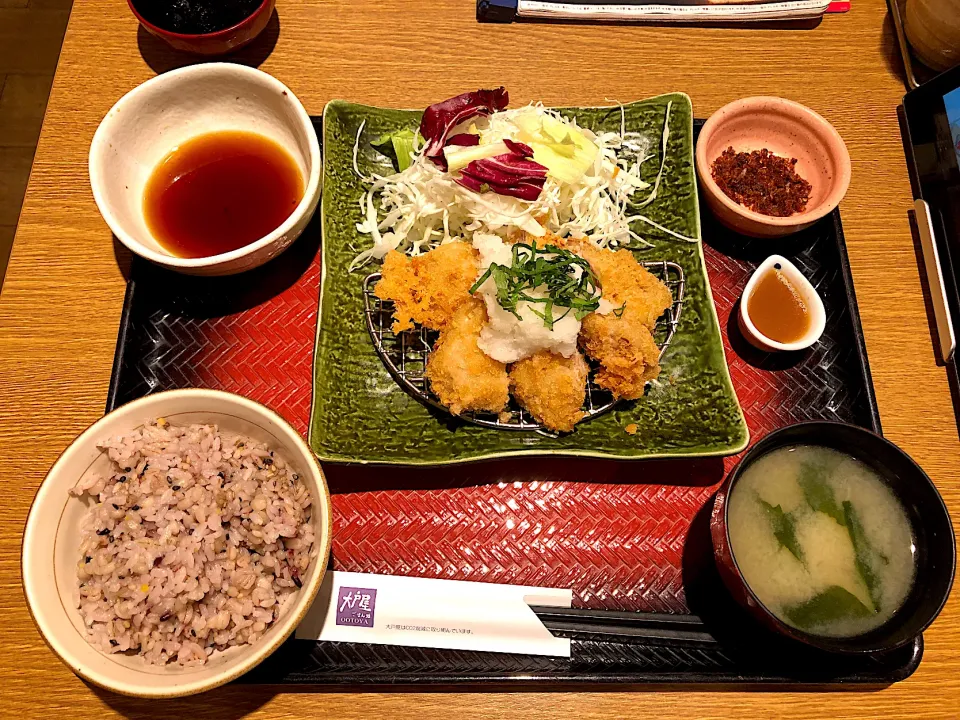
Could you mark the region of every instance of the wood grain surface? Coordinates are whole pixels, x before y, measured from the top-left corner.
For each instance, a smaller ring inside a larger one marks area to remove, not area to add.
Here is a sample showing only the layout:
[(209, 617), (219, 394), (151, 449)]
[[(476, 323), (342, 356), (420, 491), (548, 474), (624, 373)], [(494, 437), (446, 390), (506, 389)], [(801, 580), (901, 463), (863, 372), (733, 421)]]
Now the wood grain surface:
[[(818, 28), (806, 30), (550, 25), (482, 25), (475, 22), (473, 0), (278, 1), (278, 15), (263, 42), (240, 56), (288, 83), (312, 114), (332, 98), (414, 108), (475, 87), (506, 85), (516, 103), (539, 98), (548, 104), (585, 104), (631, 100), (678, 89), (689, 93), (701, 118), (734, 98), (760, 94), (783, 95), (808, 105), (825, 115), (846, 139), (853, 162), (853, 178), (842, 212), (883, 425), (887, 436), (909, 451), (935, 479), (955, 517), (960, 517), (960, 446), (945, 374), (935, 361), (907, 212), (911, 198), (896, 112), (903, 90), (895, 39), (883, 0), (858, 0), (848, 15), (827, 17)], [(95, 206), (87, 177), (87, 150), (98, 122), (121, 95), (156, 73), (187, 62), (138, 29), (123, 0), (77, 0), (72, 13), (0, 303), (0, 619), (0, 717), (186, 717), (195, 718), (272, 717), (518, 717), (615, 718), (636, 717), (864, 718), (895, 717), (952, 718), (960, 717), (960, 600), (957, 592), (928, 634), (923, 664), (909, 680), (884, 689), (827, 693), (666, 688), (628, 692), (460, 693), (286, 693), (264, 688), (228, 687), (198, 698), (166, 703), (129, 700), (86, 686), (58, 661), (39, 636), (26, 610), (20, 585), (19, 560), (22, 527), (34, 493), (58, 453), (103, 411), (124, 290), (123, 260)]]

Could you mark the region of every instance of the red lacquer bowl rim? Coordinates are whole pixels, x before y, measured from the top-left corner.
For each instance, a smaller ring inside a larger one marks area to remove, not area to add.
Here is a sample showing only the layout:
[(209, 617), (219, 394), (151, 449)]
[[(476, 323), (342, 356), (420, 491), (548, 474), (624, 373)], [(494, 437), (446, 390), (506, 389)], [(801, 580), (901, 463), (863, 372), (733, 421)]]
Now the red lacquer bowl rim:
[(161, 36), (189, 41), (206, 40), (218, 40), (226, 38), (254, 22), (257, 17), (269, 6), (273, 4), (276, 0), (263, 0), (251, 13), (235, 24), (223, 29), (207, 33), (198, 33), (194, 34), (180, 33), (165, 29), (145, 19), (135, 6), (135, 0), (127, 0), (129, 8), (144, 27)]

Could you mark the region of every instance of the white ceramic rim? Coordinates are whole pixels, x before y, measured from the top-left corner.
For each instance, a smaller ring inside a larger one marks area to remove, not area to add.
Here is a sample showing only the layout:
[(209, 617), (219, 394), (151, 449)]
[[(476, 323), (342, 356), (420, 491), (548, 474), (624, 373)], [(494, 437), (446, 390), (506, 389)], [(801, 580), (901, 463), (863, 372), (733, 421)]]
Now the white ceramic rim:
[[(326, 478), (315, 456), (301, 436), (288, 422), (264, 405), (234, 393), (199, 388), (166, 391), (142, 397), (119, 407), (100, 418), (80, 434), (60, 455), (45, 476), (31, 504), (23, 534), (20, 564), (22, 587), (29, 612), (45, 643), (71, 671), (93, 684), (119, 694), (142, 698), (175, 698), (201, 693), (223, 685), (246, 673), (271, 655), (295, 630), (314, 601), (327, 570), (332, 539), (332, 506)], [(246, 407), (250, 411), (267, 417), (279, 427), (307, 460), (320, 482), (320, 494), (326, 505), (327, 522), (323, 543), (314, 561), (323, 565), (313, 584), (302, 588), (295, 607), (281, 620), (290, 624), (288, 631), (278, 635), (271, 644), (252, 644), (247, 658), (230, 671), (204, 680), (177, 683), (169, 688), (144, 688), (134, 683), (118, 683), (95, 672), (89, 672), (68, 648), (61, 645), (44, 621), (44, 616), (35, 612), (32, 598), (45, 591), (32, 575), (31, 536), (46, 530), (37, 526), (36, 508), (52, 490), (46, 479), (101, 435), (100, 429), (107, 419), (120, 410), (129, 411), (171, 395), (194, 396), (200, 401), (214, 395)]]
[[(795, 351), (808, 348), (818, 341), (824, 332), (826, 319), (825, 310), (821, 297), (812, 284), (792, 262), (780, 255), (772, 255), (759, 265), (750, 278), (743, 292), (740, 303), (740, 315), (745, 331), (761, 344), (773, 350), (782, 351)], [(813, 315), (810, 327), (802, 339), (792, 343), (781, 343), (769, 338), (758, 330), (750, 318), (748, 309), (749, 299), (760, 277), (774, 264), (781, 264), (781, 269), (803, 298)]]
[(779, 227), (790, 227), (809, 224), (818, 220), (830, 213), (838, 206), (848, 190), (852, 169), (850, 157), (844, 141), (835, 128), (822, 116), (810, 108), (794, 101), (776, 96), (754, 96), (730, 102), (711, 115), (702, 127), (700, 137), (710, 133), (725, 120), (727, 112), (732, 106), (737, 105), (748, 107), (772, 102), (784, 105), (810, 117), (823, 133), (835, 137), (843, 151), (837, 158), (839, 166), (846, 168), (845, 181), (838, 181), (833, 190), (820, 204), (811, 209), (785, 217), (766, 215), (754, 211), (734, 201), (723, 192), (712, 178), (709, 167), (712, 160), (706, 157), (706, 144), (697, 142), (697, 170), (700, 181), (708, 187), (712, 195), (723, 205), (740, 216), (764, 225)]
[[(322, 171), (321, 152), (315, 129), (303, 105), (290, 89), (273, 76), (254, 68), (234, 63), (218, 62), (187, 66), (158, 75), (142, 83), (125, 94), (106, 114), (95, 132), (88, 155), (88, 172), (95, 201), (100, 213), (115, 236), (132, 252), (156, 263), (170, 267), (185, 268), (199, 268), (212, 267), (233, 261), (254, 253), (270, 245), (289, 231), (308, 212), (318, 190)], [(182, 258), (154, 251), (141, 243), (120, 227), (100, 189), (100, 180), (93, 175), (93, 159), (95, 150), (105, 142), (105, 121), (114, 113), (139, 94), (148, 91), (157, 85), (186, 75), (211, 73), (226, 71), (248, 76), (268, 85), (278, 92), (287, 96), (308, 138), (311, 168), (301, 201), (290, 216), (277, 228), (269, 234), (247, 245), (229, 252), (202, 258)]]

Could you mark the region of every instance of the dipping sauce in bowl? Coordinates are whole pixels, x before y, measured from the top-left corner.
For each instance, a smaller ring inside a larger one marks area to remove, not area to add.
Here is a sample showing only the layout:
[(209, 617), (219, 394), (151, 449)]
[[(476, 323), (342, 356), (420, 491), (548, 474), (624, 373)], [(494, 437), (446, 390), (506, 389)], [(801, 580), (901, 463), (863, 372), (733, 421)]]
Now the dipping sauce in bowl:
[(778, 255), (771, 255), (758, 266), (745, 287), (740, 303), (738, 325), (746, 340), (759, 349), (766, 351), (798, 351), (809, 347), (819, 340), (826, 328), (826, 310), (816, 289), (797, 267), (785, 257)]
[(296, 162), (286, 150), (273, 140), (253, 132), (231, 130), (204, 134), (185, 141), (171, 151), (153, 171), (144, 188), (144, 213), (147, 226), (158, 242), (171, 254), (184, 258), (208, 257), (233, 251), (256, 241), (274, 231), (293, 213), (303, 196), (304, 182)]
[(780, 269), (775, 265), (762, 274), (747, 301), (749, 315), (757, 329), (767, 337), (780, 343), (792, 343), (800, 341), (808, 333), (811, 323), (810, 315), (806, 304), (798, 291)]
[(756, 461), (742, 475), (730, 497), (728, 518), (731, 550), (745, 580), (761, 602), (781, 621), (805, 632), (834, 637), (861, 635), (884, 624), (900, 609), (911, 588), (915, 574), (914, 543), (910, 523), (903, 506), (875, 472), (855, 458), (830, 448), (801, 445), (778, 448)]
[(96, 205), (119, 242), (141, 257), (175, 271), (198, 275), (228, 275), (253, 269), (276, 257), (305, 231), (320, 198), (322, 167), (320, 147), (313, 123), (292, 91), (267, 73), (235, 63), (203, 63), (165, 72), (132, 89), (110, 110), (98, 128), (91, 143), (89, 163), (90, 180)]

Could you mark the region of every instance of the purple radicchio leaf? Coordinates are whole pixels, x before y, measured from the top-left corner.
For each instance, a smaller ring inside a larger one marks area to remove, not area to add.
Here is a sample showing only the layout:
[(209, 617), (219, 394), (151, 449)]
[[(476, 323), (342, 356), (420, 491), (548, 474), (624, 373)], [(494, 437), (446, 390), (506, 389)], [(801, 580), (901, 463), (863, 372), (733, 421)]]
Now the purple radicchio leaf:
[(479, 193), (483, 192), (483, 182), (480, 180), (471, 176), (461, 174), (456, 180), (456, 182), (470, 190)]
[(445, 146), (478, 146), (480, 139), (479, 135), (468, 133), (462, 133), (448, 137)]
[(492, 157), (474, 161), (467, 166), (469, 173), (471, 165), (476, 166), (471, 173), (476, 175), (476, 169), (479, 168), (487, 172), (501, 173), (526, 179), (535, 178), (546, 178), (548, 168), (532, 160), (526, 159), (514, 154), (502, 154)]
[(534, 153), (533, 149), (529, 146), (523, 143), (506, 138), (503, 141), (506, 146), (515, 154), (519, 155), (525, 158), (529, 158), (533, 157)]
[(498, 162), (490, 162), (493, 158), (471, 162), (460, 172), (490, 183), (508, 186), (520, 181), (533, 181), (543, 185), (545, 173), (539, 172), (526, 172), (519, 168)]
[(456, 182), (476, 192), (481, 192), (486, 189), (501, 195), (510, 196), (533, 201), (539, 196), (545, 181), (547, 169), (543, 166), (516, 153), (506, 153), (500, 155), (471, 162), (462, 171)]
[(502, 87), (492, 90), (481, 90), (465, 93), (428, 107), (423, 114), (419, 132), (427, 141), (425, 155), (444, 167), (442, 150), (450, 133), (457, 124), (477, 115), (487, 115), (505, 108), (510, 100), (507, 91)]
[(522, 181), (513, 186), (505, 187), (495, 187), (491, 185), (491, 189), (498, 194), (515, 197), (524, 200), (533, 201), (538, 198), (542, 190), (542, 185), (526, 181)]

